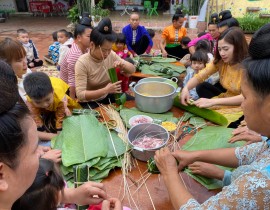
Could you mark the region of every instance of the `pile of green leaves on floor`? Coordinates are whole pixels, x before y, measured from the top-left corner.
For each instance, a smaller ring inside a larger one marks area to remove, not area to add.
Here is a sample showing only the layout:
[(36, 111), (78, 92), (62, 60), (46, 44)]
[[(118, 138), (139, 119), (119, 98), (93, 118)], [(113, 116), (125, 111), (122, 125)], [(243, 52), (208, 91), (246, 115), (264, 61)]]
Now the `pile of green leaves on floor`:
[[(193, 136), (182, 148), (184, 150), (190, 151), (203, 150), (208, 150), (222, 148), (230, 148), (235, 147), (242, 146), (246, 143), (242, 141), (234, 143), (232, 144), (227, 141), (232, 137), (232, 133), (233, 129), (224, 127), (222, 126), (207, 126)], [(185, 168), (184, 172), (203, 185), (208, 189), (215, 189), (222, 188), (222, 181), (214, 179), (207, 178), (199, 175), (192, 174), (190, 170)], [(217, 166), (224, 170), (234, 170), (231, 168), (221, 166)]]
[(120, 115), (123, 121), (127, 127), (128, 128), (130, 128), (129, 121), (130, 118), (137, 115), (145, 115), (151, 117), (154, 121), (154, 123), (160, 123), (164, 121), (169, 121), (177, 123), (178, 121), (179, 120), (175, 117), (173, 117), (173, 113), (172, 112), (168, 112), (160, 114), (150, 113), (143, 112), (134, 107), (135, 108), (124, 108), (121, 110), (120, 111)]
[(61, 133), (52, 140), (52, 148), (62, 150), (62, 162), (61, 169), (65, 179), (69, 185), (73, 185), (74, 181), (74, 172), (88, 178), (82, 181), (79, 177), (75, 178), (81, 180), (80, 182), (84, 182), (89, 180), (94, 181), (99, 181), (108, 176), (110, 170), (116, 167), (121, 167), (121, 162), (124, 154), (128, 149), (126, 144), (118, 136), (116, 132), (109, 132), (107, 128), (101, 123), (98, 120), (93, 114), (82, 114), (80, 115), (72, 116), (65, 119), (63, 123), (63, 129)]
[(154, 63), (150, 65), (146, 64), (144, 64), (139, 66), (139, 71), (144, 74), (149, 74), (159, 76), (166, 78), (177, 77), (187, 69), (183, 66), (177, 66), (171, 63)]

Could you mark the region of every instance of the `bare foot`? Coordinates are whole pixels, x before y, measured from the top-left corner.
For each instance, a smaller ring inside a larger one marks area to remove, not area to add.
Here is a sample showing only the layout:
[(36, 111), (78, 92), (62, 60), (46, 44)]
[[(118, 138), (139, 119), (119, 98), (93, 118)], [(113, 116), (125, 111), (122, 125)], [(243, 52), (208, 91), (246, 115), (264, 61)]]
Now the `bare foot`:
[(224, 176), (224, 170), (223, 170), (212, 164), (207, 163), (203, 162), (195, 162), (191, 164), (188, 167), (194, 175), (195, 174), (196, 174), (204, 176), (208, 178), (213, 178), (217, 179), (222, 180)]

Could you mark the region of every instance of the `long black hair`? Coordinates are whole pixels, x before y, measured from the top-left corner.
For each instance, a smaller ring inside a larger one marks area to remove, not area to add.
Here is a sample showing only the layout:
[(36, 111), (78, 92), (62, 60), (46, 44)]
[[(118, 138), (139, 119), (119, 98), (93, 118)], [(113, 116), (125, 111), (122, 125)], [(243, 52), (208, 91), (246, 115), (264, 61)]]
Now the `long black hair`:
[(249, 82), (252, 86), (255, 91), (263, 98), (268, 95), (270, 94), (270, 87), (269, 83), (270, 79), (270, 22), (259, 29), (253, 36), (250, 43), (249, 48), (249, 53), (250, 57), (244, 60), (243, 64), (245, 68), (246, 77)]
[(112, 24), (110, 19), (108, 18), (103, 18), (99, 23), (97, 27), (95, 27), (91, 33), (90, 37), (90, 41), (94, 43), (96, 47), (97, 46), (101, 46), (104, 42), (104, 41), (115, 42), (116, 40), (116, 35), (115, 33), (112, 29)]
[[(231, 64), (241, 63), (247, 56), (248, 58), (248, 45), (243, 32), (239, 27), (232, 27), (227, 29), (221, 34), (221, 35), (218, 40), (223, 40), (230, 44), (234, 46), (233, 57), (233, 61), (232, 59)], [(216, 52), (214, 63), (217, 64), (221, 59), (221, 57), (219, 51)], [(217, 48), (218, 50), (218, 45)]]
[(76, 39), (78, 35), (82, 35), (85, 31), (87, 28), (92, 29), (93, 29), (92, 25), (92, 21), (91, 18), (87, 17), (83, 17), (80, 21), (80, 23), (76, 24), (74, 32), (74, 38)]

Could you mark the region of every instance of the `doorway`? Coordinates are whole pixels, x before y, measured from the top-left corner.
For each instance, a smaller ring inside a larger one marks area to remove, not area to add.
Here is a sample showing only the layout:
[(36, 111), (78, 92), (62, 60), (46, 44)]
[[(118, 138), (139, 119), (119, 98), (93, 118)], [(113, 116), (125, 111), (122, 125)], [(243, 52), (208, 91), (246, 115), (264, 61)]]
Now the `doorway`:
[(16, 0), (16, 3), (18, 12), (28, 12), (28, 5), (27, 0)]

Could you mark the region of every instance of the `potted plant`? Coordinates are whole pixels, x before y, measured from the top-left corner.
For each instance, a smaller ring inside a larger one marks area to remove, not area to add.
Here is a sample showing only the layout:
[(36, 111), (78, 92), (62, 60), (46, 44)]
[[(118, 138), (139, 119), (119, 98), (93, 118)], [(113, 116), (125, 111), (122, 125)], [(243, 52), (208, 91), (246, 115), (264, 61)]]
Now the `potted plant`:
[(91, 14), (93, 22), (94, 22), (94, 26), (96, 26), (102, 18), (108, 16), (110, 12), (108, 9), (103, 9), (102, 7), (104, 3), (104, 0), (100, 0), (95, 6), (91, 8)]
[(201, 8), (204, 3), (205, 0), (188, 0), (188, 4), (189, 12), (188, 11), (189, 17), (189, 21), (188, 19), (189, 24), (189, 28), (196, 28), (197, 24), (200, 11)]

